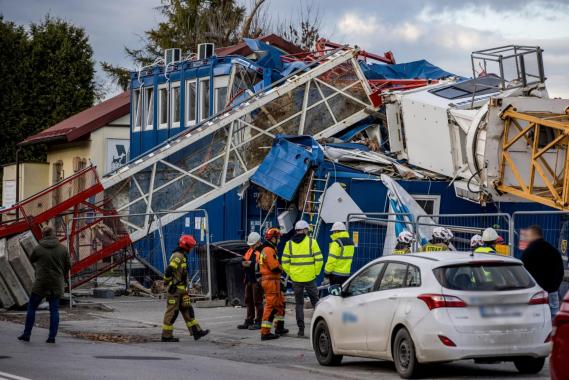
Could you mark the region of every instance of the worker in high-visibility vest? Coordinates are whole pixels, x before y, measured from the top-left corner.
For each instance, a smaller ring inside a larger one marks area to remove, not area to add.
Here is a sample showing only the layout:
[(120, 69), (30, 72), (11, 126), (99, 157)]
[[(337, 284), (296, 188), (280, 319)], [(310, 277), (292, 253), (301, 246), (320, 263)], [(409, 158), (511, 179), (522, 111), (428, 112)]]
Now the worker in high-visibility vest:
[(196, 241), (192, 235), (182, 235), (179, 240), (178, 246), (171, 256), (170, 261), (165, 271), (164, 280), (168, 290), (167, 307), (163, 320), (162, 337), (162, 342), (177, 342), (180, 340), (173, 336), (174, 323), (177, 318), (178, 314), (181, 314), (191, 335), (197, 340), (209, 333), (209, 330), (203, 330), (195, 318), (194, 310), (191, 304), (190, 298), (187, 287), (187, 256), (196, 245)]
[[(285, 304), (285, 300), (281, 286), (281, 276), (282, 268), (279, 262), (277, 254), (277, 247), (281, 234), (278, 228), (270, 228), (265, 231), (265, 240), (262, 249), (258, 254), (258, 261), (259, 271), (261, 275), (261, 282), (265, 296), (265, 304), (263, 312), (261, 327), (261, 340), (270, 340), (278, 338), (282, 335), (286, 334), (290, 331), (284, 328)], [(275, 334), (271, 333), (271, 328), (275, 323)]]
[(454, 236), (450, 230), (444, 227), (434, 227), (432, 237), (429, 242), (421, 247), (421, 251), (423, 252), (444, 251), (448, 251), (450, 242)]
[(285, 244), (282, 259), (282, 267), (293, 283), (293, 288), (295, 296), (296, 312), (296, 316), (298, 328), (298, 336), (303, 338), (305, 329), (304, 314), (304, 291), (306, 291), (313, 306), (319, 301), (316, 279), (323, 267), (323, 258), (320, 249), (316, 240), (309, 236), (309, 226), (306, 221), (300, 220), (295, 225), (295, 235)]
[(483, 231), (482, 238), (483, 244), (474, 250), (475, 253), (483, 253), (496, 254), (495, 246), (499, 236), (496, 231), (492, 228), (487, 228)]
[(331, 234), (331, 242), (329, 246), (328, 258), (324, 269), (325, 273), (325, 277), (329, 280), (330, 285), (342, 284), (350, 277), (351, 268), (354, 252), (354, 244), (343, 222), (335, 222), (330, 230)]
[(470, 246), (472, 250), (473, 251), (477, 251), (475, 250), (484, 245), (484, 242), (481, 235), (480, 234), (476, 234), (472, 236), (470, 240)]
[(393, 252), (393, 254), (406, 254), (411, 252), (411, 245), (415, 240), (415, 239), (414, 235), (410, 232), (406, 230), (402, 230), (404, 231), (400, 232), (397, 238), (397, 243)]
[(249, 248), (243, 256), (242, 260), (242, 264), (244, 271), (244, 280), (245, 286), (244, 293), (244, 302), (246, 306), (246, 317), (244, 322), (236, 327), (239, 329), (243, 329), (256, 330), (261, 329), (261, 322), (263, 310), (263, 290), (260, 283), (257, 279), (258, 275), (257, 271), (258, 255), (262, 247), (261, 237), (258, 232), (252, 231), (247, 238), (247, 244)]

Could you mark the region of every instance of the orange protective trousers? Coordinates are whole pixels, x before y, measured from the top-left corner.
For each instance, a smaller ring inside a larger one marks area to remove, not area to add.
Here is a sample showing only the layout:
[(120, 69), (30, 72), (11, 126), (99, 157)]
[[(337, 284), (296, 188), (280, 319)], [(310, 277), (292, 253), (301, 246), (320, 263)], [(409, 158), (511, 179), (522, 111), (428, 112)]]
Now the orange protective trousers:
[(280, 278), (275, 279), (271, 279), (263, 277), (261, 282), (265, 296), (265, 302), (262, 319), (261, 328), (261, 334), (264, 335), (270, 334), (273, 322), (284, 322), (285, 308), (284, 310), (285, 299), (281, 289), (281, 283)]

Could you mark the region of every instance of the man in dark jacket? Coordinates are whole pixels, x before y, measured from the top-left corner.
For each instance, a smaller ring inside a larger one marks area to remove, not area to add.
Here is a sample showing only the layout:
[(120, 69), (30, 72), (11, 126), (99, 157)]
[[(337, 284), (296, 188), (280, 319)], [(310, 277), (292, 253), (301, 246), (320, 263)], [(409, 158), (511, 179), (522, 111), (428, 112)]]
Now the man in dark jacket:
[(57, 333), (59, 322), (59, 307), (60, 299), (64, 293), (65, 279), (70, 269), (71, 265), (68, 250), (60, 243), (55, 234), (55, 231), (50, 225), (42, 230), (43, 238), (33, 252), (30, 258), (31, 263), (34, 265), (36, 279), (33, 285), (28, 305), (25, 327), (23, 334), (17, 338), (22, 341), (29, 341), (35, 320), (35, 314), (38, 307), (45, 297), (49, 303), (50, 317), (49, 335), (46, 343), (55, 343), (55, 338)]
[(563, 279), (564, 275), (563, 261), (560, 252), (553, 246), (543, 239), (543, 233), (541, 227), (537, 225), (532, 225), (525, 231), (527, 240), (529, 244), (523, 253), (522, 258), (525, 267), (536, 281), (545, 291), (549, 293), (549, 301), (552, 318), (559, 310), (559, 299), (558, 290)]

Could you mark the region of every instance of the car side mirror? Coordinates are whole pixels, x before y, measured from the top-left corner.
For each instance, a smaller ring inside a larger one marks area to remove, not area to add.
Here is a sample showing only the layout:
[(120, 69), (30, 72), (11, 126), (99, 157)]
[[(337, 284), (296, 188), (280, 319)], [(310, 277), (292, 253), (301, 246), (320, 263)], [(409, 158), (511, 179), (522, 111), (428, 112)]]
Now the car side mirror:
[(342, 289), (341, 285), (335, 284), (336, 285), (331, 285), (329, 288), (329, 294), (335, 296), (342, 296)]

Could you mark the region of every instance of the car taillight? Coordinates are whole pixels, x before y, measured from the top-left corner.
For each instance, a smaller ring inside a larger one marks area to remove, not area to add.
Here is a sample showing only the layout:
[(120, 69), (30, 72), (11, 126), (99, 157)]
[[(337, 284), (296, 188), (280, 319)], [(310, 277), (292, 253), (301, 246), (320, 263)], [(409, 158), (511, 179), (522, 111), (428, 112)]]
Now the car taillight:
[(569, 313), (569, 302), (565, 301), (563, 301), (560, 307), (560, 312), (562, 312)]
[(425, 302), (430, 310), (438, 308), (442, 308), (449, 307), (447, 308), (460, 307), (467, 307), (466, 303), (461, 299), (457, 297), (448, 295), (440, 294), (423, 294), (418, 296), (418, 298)]
[(549, 303), (548, 298), (548, 294), (544, 291), (540, 291), (536, 293), (530, 298), (529, 303), (531, 305), (547, 304)]
[(446, 346), (452, 347), (456, 347), (456, 344), (449, 338), (443, 335), (438, 335), (439, 338), (442, 343)]

